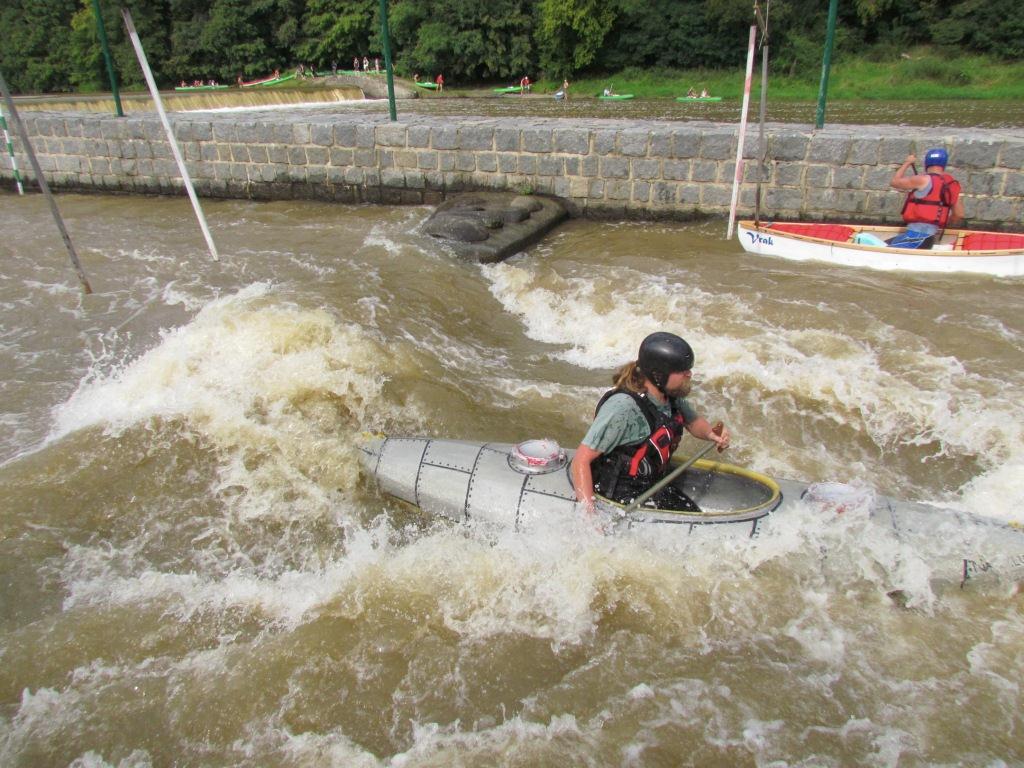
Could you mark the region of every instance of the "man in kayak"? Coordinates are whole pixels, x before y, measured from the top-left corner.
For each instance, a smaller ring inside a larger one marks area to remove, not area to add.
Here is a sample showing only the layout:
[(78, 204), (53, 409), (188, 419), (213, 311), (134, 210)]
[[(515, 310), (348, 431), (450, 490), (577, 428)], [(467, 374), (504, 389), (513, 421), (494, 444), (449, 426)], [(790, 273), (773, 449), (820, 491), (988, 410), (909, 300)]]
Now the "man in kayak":
[[(708, 421), (697, 413), (686, 398), (690, 391), (694, 354), (689, 344), (676, 334), (657, 332), (646, 337), (641, 344), (637, 360), (620, 367), (613, 377), (614, 388), (605, 393), (598, 404), (594, 421), (576, 451), (571, 470), (576, 497), (589, 512), (593, 512), (596, 493), (621, 503), (627, 503), (649, 489), (670, 470), (670, 458), (678, 445), (684, 428), (697, 438), (712, 441), (723, 451), (731, 442), (728, 429), (716, 434)], [(692, 501), (670, 485), (653, 496), (653, 501), (659, 508), (692, 509)]]
[[(908, 193), (902, 212), (903, 219), (907, 224), (907, 231), (888, 240), (887, 244), (892, 247), (919, 248), (931, 248), (937, 234), (941, 236), (948, 223), (955, 225), (964, 219), (963, 203), (960, 198), (961, 186), (945, 169), (948, 163), (948, 153), (942, 147), (927, 150), (924, 159), (925, 174), (917, 174), (914, 165), (916, 158), (914, 154), (909, 155), (894, 175), (890, 183), (891, 187)], [(905, 175), (908, 168), (913, 168), (914, 174), (910, 176)]]

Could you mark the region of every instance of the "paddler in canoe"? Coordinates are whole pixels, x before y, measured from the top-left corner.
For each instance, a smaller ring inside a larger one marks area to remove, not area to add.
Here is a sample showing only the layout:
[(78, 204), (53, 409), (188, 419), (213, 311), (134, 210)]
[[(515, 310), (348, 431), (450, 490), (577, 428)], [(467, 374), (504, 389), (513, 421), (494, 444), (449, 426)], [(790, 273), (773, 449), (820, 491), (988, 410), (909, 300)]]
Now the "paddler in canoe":
[[(942, 148), (932, 148), (925, 153), (924, 161), (925, 173), (917, 174), (915, 155), (910, 153), (889, 182), (892, 188), (908, 193), (901, 213), (908, 230), (885, 242), (889, 247), (918, 248), (929, 249), (950, 223), (955, 226), (964, 218), (963, 202), (960, 198), (961, 184), (945, 170), (949, 159), (946, 150)], [(905, 175), (908, 168), (913, 170), (913, 175)]]
[[(571, 470), (576, 497), (590, 514), (595, 511), (595, 493), (620, 503), (629, 503), (650, 489), (669, 472), (671, 456), (678, 446), (684, 429), (697, 438), (710, 441), (721, 451), (730, 445), (730, 432), (715, 427), (695, 410), (687, 398), (691, 388), (694, 353), (687, 341), (672, 333), (656, 332), (646, 337), (641, 344), (637, 359), (619, 368), (612, 379), (614, 387), (603, 395), (597, 406), (594, 420), (575, 453)], [(696, 504), (670, 483), (653, 495), (652, 500), (659, 509), (696, 510)]]

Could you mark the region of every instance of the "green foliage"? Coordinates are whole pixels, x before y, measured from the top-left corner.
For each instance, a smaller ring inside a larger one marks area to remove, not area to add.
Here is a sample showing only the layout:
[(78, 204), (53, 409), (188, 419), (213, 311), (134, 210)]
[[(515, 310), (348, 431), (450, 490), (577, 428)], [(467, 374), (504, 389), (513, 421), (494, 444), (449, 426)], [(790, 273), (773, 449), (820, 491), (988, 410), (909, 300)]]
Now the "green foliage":
[(568, 75), (586, 68), (595, 62), (597, 55), (616, 19), (616, 11), (613, 6), (601, 0), (541, 0), (539, 7), (539, 21), (537, 33), (541, 65), (545, 72)]
[[(647, 71), (662, 68), (685, 70), (734, 69), (745, 61), (747, 32), (754, 19), (750, 0), (388, 0), (393, 60), (400, 75), (443, 73), (449, 83), (516, 80), (524, 74), (558, 80), (638, 68)], [(346, 69), (354, 55), (382, 56), (378, 0), (99, 0), (120, 84), (141, 88), (143, 79), (120, 15), (121, 4), (129, 6), (158, 83), (165, 86), (183, 80), (216, 78), (222, 82), (287, 70), (301, 63), (323, 69), (336, 61)], [(1024, 60), (1024, 3), (1014, 0), (854, 0), (840, 4), (833, 63), (839, 69), (846, 60), (871, 61), (890, 67), (890, 76), (950, 89), (977, 87), (980, 81), (963, 57), (982, 55), (1007, 62)], [(0, 67), (15, 93), (109, 88), (90, 0), (0, 0)], [(820, 70), (828, 3), (823, 0), (771, 0), (770, 45), (772, 72), (802, 82), (816, 81)], [(936, 57), (910, 55), (924, 48), (938, 53)]]

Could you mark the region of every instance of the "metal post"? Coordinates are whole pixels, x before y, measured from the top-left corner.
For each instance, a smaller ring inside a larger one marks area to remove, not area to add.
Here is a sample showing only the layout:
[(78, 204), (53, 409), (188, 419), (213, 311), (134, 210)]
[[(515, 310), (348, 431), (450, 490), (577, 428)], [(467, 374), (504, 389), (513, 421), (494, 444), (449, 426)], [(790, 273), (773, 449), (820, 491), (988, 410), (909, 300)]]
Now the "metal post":
[(109, 80), (113, 97), (115, 104), (116, 116), (123, 117), (124, 115), (120, 98), (117, 80), (113, 65), (104, 24), (99, 4), (99, 0), (92, 0), (93, 9), (96, 20), (99, 38), (104, 57)]
[(219, 257), (198, 199), (172, 129), (163, 106), (162, 101), (129, 10), (122, 8), (122, 14), (152, 97), (169, 142), (172, 153), (177, 164), (213, 261), (218, 261)]
[(759, 139), (757, 185), (755, 191), (755, 223), (759, 225), (760, 221), (761, 200), (762, 184), (764, 180), (764, 172), (767, 153), (767, 148), (765, 138), (765, 129), (768, 75), (769, 41), (768, 16), (771, 0), (767, 0), (764, 14), (762, 15), (759, 4), (755, 1), (755, 12), (758, 24), (761, 30), (762, 63), (759, 120)]
[(822, 128), (824, 124), (825, 107), (834, 41), (837, 14), (838, 0), (830, 0), (829, 12), (824, 53), (815, 124), (818, 129)]
[(4, 140), (10, 160), (14, 177), (19, 195), (24, 195), (24, 190), (23, 185), (12, 143), (8, 130), (7, 123), (3, 113), (3, 109), (0, 107), (0, 128), (2, 128)]
[(397, 117), (390, 46), (388, 17), (387, 8), (387, 0), (380, 0), (380, 10), (382, 30), (382, 39), (385, 62), (390, 116), (390, 121), (396, 121)]
[(741, 119), (739, 131), (730, 212), (727, 230), (727, 239), (731, 239), (733, 232), (740, 186), (743, 174), (743, 157), (752, 75), (757, 26), (756, 24), (750, 27), (744, 91), (741, 112)]
[(76, 252), (68, 234), (56, 203), (31, 145), (25, 128), (18, 114), (4, 77), (0, 72), (0, 91), (11, 115), (12, 122), (22, 143), (22, 147), (28, 157), (41, 190), (49, 206), (84, 291), (87, 295), (92, 293), (91, 286), (82, 268)]

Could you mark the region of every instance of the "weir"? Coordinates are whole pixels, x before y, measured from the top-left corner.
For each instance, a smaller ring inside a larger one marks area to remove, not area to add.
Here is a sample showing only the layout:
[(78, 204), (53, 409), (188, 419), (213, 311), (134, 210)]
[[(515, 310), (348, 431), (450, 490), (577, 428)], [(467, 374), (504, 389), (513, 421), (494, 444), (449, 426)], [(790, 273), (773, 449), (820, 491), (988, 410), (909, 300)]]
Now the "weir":
[[(269, 109), (237, 113), (193, 112), (170, 115), (198, 194), (209, 197), (268, 199), (318, 199), (348, 203), (437, 204), (453, 193), (469, 191), (507, 191), (557, 196), (576, 216), (676, 218), (728, 214), (737, 138), (735, 125), (700, 121), (681, 122), (568, 118), (488, 118), (411, 115), (390, 123), (386, 115), (350, 112), (330, 105), (299, 110)], [(893, 173), (909, 152), (921, 155), (930, 146), (945, 146), (951, 153), (950, 171), (963, 183), (969, 226), (988, 229), (1020, 228), (1024, 212), (1024, 134), (1011, 130), (837, 125), (818, 130), (797, 124), (766, 125), (766, 168), (761, 210), (780, 219), (823, 219), (856, 222), (897, 222), (903, 196), (888, 186)], [(104, 114), (32, 111), (25, 115), (26, 127), (50, 185), (59, 190), (183, 194), (184, 189), (156, 114), (136, 111), (123, 119)], [(746, 162), (739, 214), (753, 212), (758, 163)], [(14, 172), (9, 158), (0, 158), (0, 178), (13, 188)], [(745, 157), (754, 161), (759, 153), (757, 142), (747, 142)], [(15, 142), (16, 158), (24, 157), (22, 148)]]

